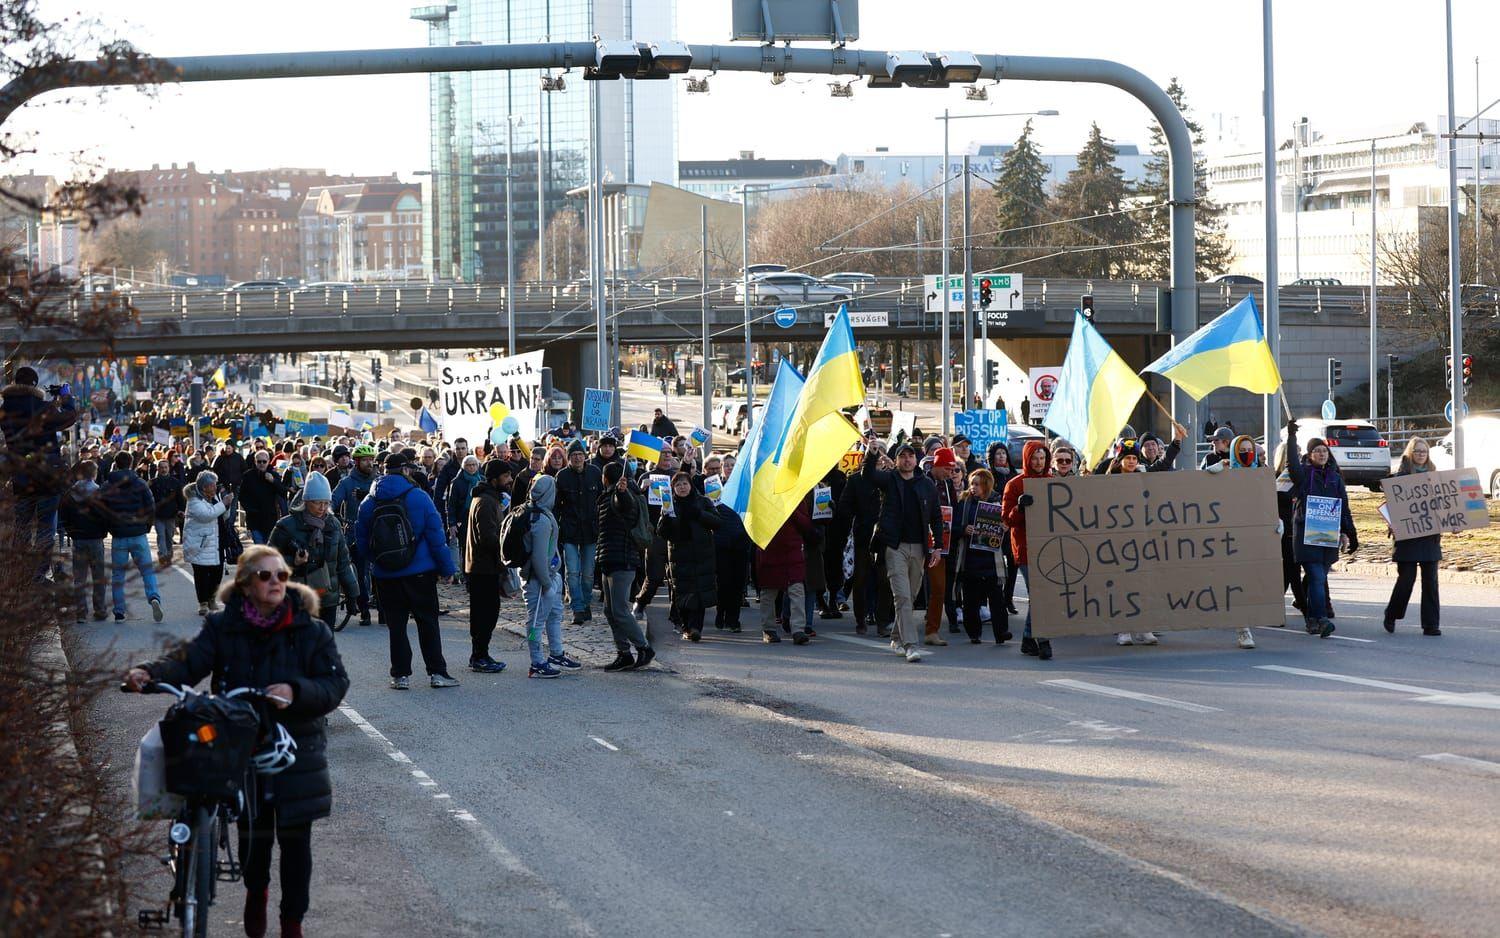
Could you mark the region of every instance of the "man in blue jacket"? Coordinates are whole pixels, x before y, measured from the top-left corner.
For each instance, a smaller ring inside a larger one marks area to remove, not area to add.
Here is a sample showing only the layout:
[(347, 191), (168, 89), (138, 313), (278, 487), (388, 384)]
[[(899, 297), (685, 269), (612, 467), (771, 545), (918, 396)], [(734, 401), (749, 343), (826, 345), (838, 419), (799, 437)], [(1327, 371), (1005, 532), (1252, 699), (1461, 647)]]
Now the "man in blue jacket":
[[(395, 452), (387, 460), (384, 475), (380, 477), (370, 495), (359, 506), (355, 528), (355, 539), (360, 555), (369, 559), (376, 596), (390, 632), (391, 688), (409, 690), (412, 656), (406, 629), (408, 618), (416, 619), (419, 644), (432, 688), (456, 687), (460, 683), (449, 675), (441, 645), (437, 583), (438, 576), (452, 577), (457, 571), (447, 546), (443, 524), (432, 498), (409, 479), (415, 466), (404, 452)], [(376, 511), (397, 501), (406, 517), (414, 543), (411, 559), (403, 566), (392, 570), (378, 562), (381, 544), (371, 545)]]
[(140, 573), (145, 593), (152, 608), (154, 621), (161, 622), (164, 617), (152, 555), (147, 536), (153, 525), (155, 505), (149, 486), (134, 470), (132, 453), (123, 451), (115, 457), (114, 467), (101, 491), (102, 506), (111, 540), (112, 596), (115, 621), (126, 620), (125, 580), (129, 563), (134, 562)]

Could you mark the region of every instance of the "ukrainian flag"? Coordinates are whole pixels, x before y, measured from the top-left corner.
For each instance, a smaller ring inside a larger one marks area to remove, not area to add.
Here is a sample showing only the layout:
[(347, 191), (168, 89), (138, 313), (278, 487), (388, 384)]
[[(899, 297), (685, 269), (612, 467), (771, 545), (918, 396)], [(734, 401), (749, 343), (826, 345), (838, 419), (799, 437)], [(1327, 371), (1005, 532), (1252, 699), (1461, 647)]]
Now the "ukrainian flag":
[(1043, 424), (1045, 428), (1062, 437), (1080, 449), (1086, 463), (1092, 465), (1107, 451), (1146, 389), (1142, 380), (1082, 315), (1077, 315), (1064, 363), (1059, 374), (1054, 396)]
[(799, 499), (774, 492), (774, 481), (777, 468), (773, 458), (788, 430), (791, 418), (805, 382), (801, 374), (783, 357), (766, 404), (742, 447), (734, 469), (724, 486), (720, 500), (741, 515), (752, 540), (764, 548), (794, 509)]
[(1200, 400), (1213, 390), (1224, 387), (1236, 387), (1260, 394), (1274, 393), (1282, 386), (1282, 379), (1263, 330), (1262, 321), (1252, 297), (1248, 296), (1142, 370), (1158, 374), (1170, 380), (1196, 400)]
[(211, 376), (210, 381), (217, 389), (224, 390), (226, 387), (226, 382), (225, 369), (222, 363)]
[(789, 423), (789, 428), (775, 456), (778, 469), (774, 488), (778, 495), (792, 494), (799, 498), (814, 486), (860, 438), (859, 431), (841, 410), (864, 404), (865, 393), (850, 321), (846, 306), (841, 306), (807, 377)]
[(657, 463), (666, 444), (662, 439), (637, 430), (632, 430), (629, 435), (626, 448), (627, 454), (647, 462)]

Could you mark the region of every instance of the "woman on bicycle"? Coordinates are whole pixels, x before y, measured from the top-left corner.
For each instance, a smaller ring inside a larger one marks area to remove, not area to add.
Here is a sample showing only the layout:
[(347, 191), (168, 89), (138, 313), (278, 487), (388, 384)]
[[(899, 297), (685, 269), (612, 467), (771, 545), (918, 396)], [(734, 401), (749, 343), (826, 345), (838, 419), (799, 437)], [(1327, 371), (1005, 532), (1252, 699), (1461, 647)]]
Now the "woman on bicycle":
[(223, 610), (209, 615), (196, 637), (162, 658), (136, 666), (126, 674), (126, 683), (137, 692), (152, 681), (192, 686), (211, 674), (215, 694), (242, 687), (262, 688), (276, 701), (271, 716), (289, 732), (297, 744), (294, 763), (278, 774), (257, 779), (255, 805), (239, 819), (239, 850), (247, 892), (243, 919), (246, 933), (253, 938), (266, 935), (271, 848), (278, 841), (281, 849), (281, 935), (300, 938), (302, 920), (308, 908), (312, 858), (310, 831), (312, 821), (329, 816), (333, 791), (326, 757), (325, 716), (338, 706), (350, 684), (330, 629), (316, 618), (319, 600), (309, 587), (289, 582), (291, 572), (277, 549), (258, 544), (245, 550), (237, 565), (234, 579), (219, 589)]

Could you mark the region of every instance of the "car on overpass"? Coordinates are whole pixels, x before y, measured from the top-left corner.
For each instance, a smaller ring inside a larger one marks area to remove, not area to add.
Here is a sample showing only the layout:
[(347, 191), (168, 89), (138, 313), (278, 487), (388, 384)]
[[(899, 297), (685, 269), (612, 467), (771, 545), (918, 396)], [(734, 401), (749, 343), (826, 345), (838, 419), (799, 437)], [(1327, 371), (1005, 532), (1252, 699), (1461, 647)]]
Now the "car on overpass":
[[(749, 284), (753, 303), (760, 306), (807, 305), (847, 302), (852, 297), (853, 289), (849, 284), (828, 283), (806, 274), (787, 272), (779, 272), (752, 277)], [(736, 302), (744, 302), (744, 285), (740, 284), (736, 291)]]
[(269, 279), (257, 279), (238, 282), (228, 287), (226, 292), (233, 293), (246, 293), (265, 292), (289, 289), (289, 285), (279, 280)]
[(1228, 274), (1224, 274), (1213, 278), (1208, 283), (1219, 284), (1223, 284), (1233, 286), (1259, 286), (1263, 285), (1261, 280), (1248, 275)]
[(788, 270), (788, 265), (779, 263), (757, 263), (748, 265), (742, 272), (752, 277), (763, 274), (784, 272)]
[(353, 291), (357, 289), (357, 285), (350, 282), (326, 281), (318, 281), (304, 284), (293, 291), (296, 295), (340, 293)]
[[(1478, 470), (1480, 482), (1492, 499), (1500, 500), (1500, 418), (1484, 416), (1474, 416), (1465, 419), (1463, 424), (1465, 439), (1465, 464)], [(1442, 470), (1454, 468), (1453, 449), (1453, 434), (1450, 430), (1431, 450), (1431, 459), (1435, 468)]]
[(858, 291), (862, 291), (872, 288), (877, 282), (876, 276), (868, 273), (847, 271), (830, 274), (822, 278), (824, 283), (841, 284), (847, 285)]
[(1330, 287), (1343, 285), (1341, 280), (1334, 278), (1302, 278), (1294, 280), (1290, 285), (1295, 286)]

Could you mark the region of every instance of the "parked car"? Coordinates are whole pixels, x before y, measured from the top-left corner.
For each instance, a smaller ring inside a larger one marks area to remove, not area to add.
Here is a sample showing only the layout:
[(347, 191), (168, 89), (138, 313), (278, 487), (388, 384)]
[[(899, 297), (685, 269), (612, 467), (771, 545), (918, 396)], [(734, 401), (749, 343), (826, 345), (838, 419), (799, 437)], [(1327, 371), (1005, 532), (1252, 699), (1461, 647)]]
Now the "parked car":
[(1293, 281), (1290, 285), (1295, 286), (1329, 287), (1334, 286), (1342, 286), (1342, 281), (1334, 278), (1301, 278)]
[[(758, 305), (769, 306), (847, 302), (851, 297), (852, 289), (848, 284), (828, 283), (806, 274), (784, 272), (759, 275), (750, 279), (751, 301)], [(744, 302), (744, 285), (740, 284), (736, 293), (736, 302)]]
[[(1478, 470), (1480, 481), (1492, 499), (1500, 499), (1500, 418), (1476, 416), (1467, 418), (1463, 422), (1464, 432), (1465, 464)], [(1453, 435), (1451, 430), (1431, 450), (1431, 459), (1435, 467), (1441, 470), (1454, 469), (1453, 448)]]
[[(1380, 491), (1379, 481), (1391, 474), (1391, 455), (1388, 442), (1374, 425), (1367, 421), (1354, 419), (1326, 421), (1316, 417), (1299, 418), (1298, 446), (1300, 452), (1305, 453), (1308, 445), (1315, 439), (1326, 440), (1346, 481), (1355, 484), (1364, 484), (1373, 491)], [(1285, 442), (1285, 429), (1280, 432), (1279, 440)]]
[(1247, 275), (1226, 274), (1215, 277), (1208, 282), (1218, 284), (1224, 284), (1238, 286), (1260, 286), (1264, 284), (1261, 280)]
[(289, 289), (288, 285), (279, 280), (267, 279), (260, 280), (250, 280), (238, 282), (227, 288), (227, 292), (236, 293), (263, 292)]
[[(1006, 447), (1009, 453), (1011, 466), (1019, 468), (1023, 466), (1022, 455), (1025, 444), (1033, 440), (1046, 441), (1046, 433), (1034, 426), (1027, 424), (1013, 424), (1008, 425), (1008, 438)], [(1183, 457), (1179, 457), (1179, 466), (1183, 466)]]
[(857, 290), (870, 289), (877, 281), (876, 275), (860, 272), (838, 272), (826, 276), (822, 278), (825, 283), (845, 284)]

